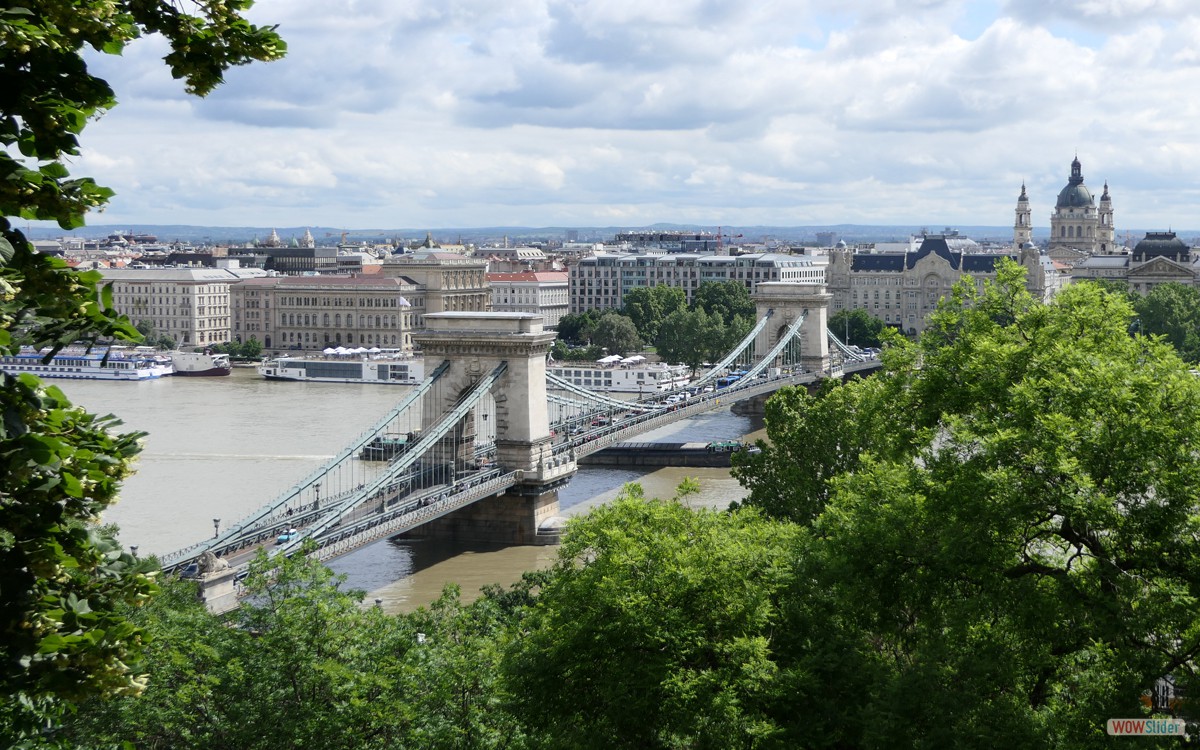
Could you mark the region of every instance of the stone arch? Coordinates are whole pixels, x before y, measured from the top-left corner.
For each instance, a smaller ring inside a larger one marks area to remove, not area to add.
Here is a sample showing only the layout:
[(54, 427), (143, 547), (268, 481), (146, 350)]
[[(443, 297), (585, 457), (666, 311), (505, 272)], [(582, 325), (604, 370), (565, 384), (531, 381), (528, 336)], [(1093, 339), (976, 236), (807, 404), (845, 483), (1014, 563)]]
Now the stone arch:
[(825, 292), (825, 285), (794, 282), (765, 282), (758, 284), (753, 298), (756, 306), (756, 316), (759, 320), (770, 311), (772, 318), (759, 334), (754, 343), (755, 357), (765, 356), (799, 317), (805, 316), (797, 335), (797, 347), (789, 346), (787, 351), (797, 353), (797, 361), (779, 364), (796, 364), (808, 371), (828, 370), (830, 361), (827, 334), (828, 306), (833, 296)]

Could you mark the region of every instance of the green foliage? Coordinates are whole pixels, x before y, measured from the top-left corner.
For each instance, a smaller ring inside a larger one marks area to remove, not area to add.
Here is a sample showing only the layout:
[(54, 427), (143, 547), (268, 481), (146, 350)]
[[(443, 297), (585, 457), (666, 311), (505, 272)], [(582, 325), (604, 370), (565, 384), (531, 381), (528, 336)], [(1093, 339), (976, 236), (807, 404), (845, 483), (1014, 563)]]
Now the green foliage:
[(593, 362), (603, 356), (601, 349), (595, 345), (570, 349), (560, 338), (553, 343), (551, 350), (551, 356), (558, 361), (562, 361)]
[(692, 306), (720, 319), (726, 325), (731, 325), (736, 317), (754, 320), (757, 312), (746, 285), (738, 281), (728, 281), (722, 282), (708, 281), (700, 284), (693, 294)]
[(882, 346), (882, 335), (886, 325), (882, 320), (872, 315), (864, 309), (857, 309), (839, 311), (829, 318), (828, 327), (830, 331), (848, 345), (877, 348)]
[(0, 745), (9, 746), (61, 711), (59, 700), (76, 700), (98, 692), (137, 692), (143, 683), (132, 665), (139, 655), (142, 632), (123, 617), (124, 605), (140, 603), (155, 591), (148, 565), (123, 552), (113, 538), (95, 525), (100, 513), (115, 500), (120, 480), (129, 474), (131, 461), (139, 449), (140, 434), (115, 434), (119, 422), (111, 417), (97, 417), (71, 405), (57, 388), (43, 389), (36, 377), (4, 375), (4, 387), (0, 391), (0, 487), (0, 652), (0, 718)]
[(594, 346), (607, 350), (610, 355), (636, 352), (641, 349), (642, 343), (632, 322), (628, 317), (615, 312), (610, 311), (601, 316), (592, 335), (592, 342)]
[(601, 315), (599, 310), (587, 310), (581, 313), (563, 315), (557, 327), (559, 339), (570, 344), (581, 345), (590, 344), (597, 324)]
[(134, 325), (141, 335), (142, 343), (147, 346), (153, 346), (160, 350), (172, 350), (176, 348), (177, 343), (175, 339), (167, 334), (161, 333), (154, 327), (153, 323), (147, 320), (140, 320)]
[(620, 499), (572, 522), (558, 560), (524, 621), (503, 665), (514, 709), (540, 747), (571, 748), (672, 747), (748, 747), (775, 738), (778, 729), (768, 712), (777, 669), (770, 639), (779, 622), (778, 595), (789, 585), (794, 527), (765, 521), (755, 513), (693, 512), (674, 503), (644, 501), (639, 488), (627, 488)]
[(675, 311), (687, 307), (686, 296), (682, 288), (661, 285), (657, 286), (635, 288), (624, 294), (624, 304), (623, 313), (631, 319), (640, 337), (646, 341), (654, 341), (658, 336), (662, 322)]
[(71, 747), (110, 747), (126, 741), (137, 747), (264, 749), (284, 747), (347, 748), (516, 748), (521, 731), (499, 704), (500, 635), (528, 599), (517, 586), (464, 607), (454, 586), (429, 608), (407, 616), (389, 616), (376, 607), (361, 607), (362, 592), (342, 591), (342, 579), (304, 556), (272, 559), (260, 554), (246, 580), (248, 600), (224, 623), (196, 601), (194, 583), (173, 581), (161, 597), (135, 617), (152, 635), (149, 685), (142, 697), (97, 699), (83, 706), (65, 729)]
[(697, 307), (690, 309), (681, 309), (670, 315), (662, 326), (656, 346), (659, 355), (664, 361), (685, 363), (695, 371), (704, 363), (717, 361), (736, 345), (748, 332), (752, 324), (746, 319), (738, 317), (728, 326), (716, 315), (712, 315)]
[[(53, 220), (66, 230), (82, 226), (85, 212), (103, 205), (113, 193), (88, 178), (71, 178), (65, 163), (80, 153), (78, 138), (88, 121), (115, 105), (115, 95), (106, 82), (89, 74), (83, 49), (114, 55), (143, 33), (162, 33), (168, 44), (166, 63), (191, 93), (205, 94), (218, 84), (227, 66), (280, 57), (285, 47), (273, 30), (250, 25), (239, 15), (251, 5), (247, 0), (195, 3), (196, 16), (184, 13), (177, 4), (155, 0), (79, 0), (75, 2), (32, 2), (0, 8), (0, 354), (25, 346), (58, 348), (77, 341), (137, 340), (138, 332), (112, 310), (111, 289), (98, 290), (99, 273), (73, 273), (61, 260), (36, 254), (13, 222), (21, 220)], [(143, 601), (154, 589), (143, 564), (135, 561), (93, 523), (115, 498), (119, 480), (127, 474), (140, 436), (111, 434), (118, 422), (73, 408), (57, 389), (42, 389), (36, 378), (5, 376), (0, 398), (0, 637), (3, 653), (0, 737), (8, 745), (31, 740), (32, 734), (62, 713), (61, 699), (76, 700), (95, 694), (135, 692), (142, 687), (132, 665), (145, 639), (125, 615), (123, 605)]]
[[(819, 679), (833, 694), (849, 694), (843, 671), (870, 677), (855, 692), (858, 724), (842, 740), (903, 747), (1106, 747), (1102, 726), (1109, 717), (1144, 715), (1139, 696), (1165, 674), (1190, 684), (1194, 658), (1200, 651), (1200, 617), (1193, 606), (1200, 591), (1200, 552), (1195, 499), (1200, 493), (1200, 468), (1193, 448), (1200, 443), (1200, 383), (1164, 342), (1127, 335), (1132, 312), (1125, 299), (1084, 283), (1062, 291), (1051, 306), (1034, 302), (1023, 288), (1023, 270), (1009, 262), (981, 292), (964, 282), (936, 312), (918, 345), (897, 341), (888, 352), (880, 376), (826, 389), (814, 399), (792, 390), (773, 403), (763, 455), (738, 468), (752, 486), (751, 504), (813, 527), (789, 616), (802, 633), (816, 626), (829, 636), (821, 642), (796, 640), (786, 645), (786, 680), (806, 680), (818, 665), (834, 659), (847, 668)], [(773, 464), (800, 462), (798, 471)]]
[(197, 15), (185, 14), (175, 4), (153, 0), (82, 0), (72, 3), (32, 3), (0, 9), (0, 92), (0, 145), (0, 231), (14, 248), (24, 244), (19, 232), (13, 231), (9, 218), (55, 220), (65, 229), (81, 227), (85, 212), (103, 205), (113, 193), (87, 178), (70, 178), (66, 165), (67, 158), (80, 154), (78, 137), (88, 121), (116, 105), (116, 96), (107, 83), (89, 73), (81, 52), (86, 48), (109, 54), (120, 54), (124, 47), (144, 33), (158, 33), (166, 38), (170, 51), (164, 58), (173, 76), (184, 80), (188, 91), (203, 96), (221, 82), (224, 69), (256, 60), (270, 60), (282, 57), (286, 47), (273, 29), (251, 25), (239, 15), (252, 4), (244, 0), (196, 4)]
[(1134, 305), (1138, 318), (1133, 327), (1143, 335), (1154, 335), (1163, 336), (1187, 362), (1200, 363), (1200, 291), (1193, 286), (1174, 283), (1156, 285), (1145, 297), (1135, 296)]
[(244, 342), (228, 342), (220, 344), (211, 345), (206, 348), (214, 352), (228, 354), (232, 359), (249, 360), (256, 360), (261, 356), (263, 349), (262, 343), (253, 336)]
[(249, 339), (241, 343), (241, 347), (239, 352), (233, 354), (233, 356), (243, 359), (252, 360), (260, 358), (263, 351), (263, 344), (252, 335)]

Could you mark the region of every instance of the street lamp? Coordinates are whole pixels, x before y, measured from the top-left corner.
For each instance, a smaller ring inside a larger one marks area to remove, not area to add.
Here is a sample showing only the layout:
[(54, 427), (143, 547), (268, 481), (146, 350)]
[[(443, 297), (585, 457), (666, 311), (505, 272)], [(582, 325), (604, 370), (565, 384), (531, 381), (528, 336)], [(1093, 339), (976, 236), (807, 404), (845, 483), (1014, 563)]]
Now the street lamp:
[(138, 546), (136, 545), (131, 545), (130, 548), (130, 552), (133, 557), (137, 557)]
[(321, 485), (318, 481), (314, 486), (315, 493), (314, 510), (319, 509), (320, 493), (320, 489)]
[(217, 538), (219, 536), (219, 532), (220, 518), (213, 518), (214, 532), (214, 538)]

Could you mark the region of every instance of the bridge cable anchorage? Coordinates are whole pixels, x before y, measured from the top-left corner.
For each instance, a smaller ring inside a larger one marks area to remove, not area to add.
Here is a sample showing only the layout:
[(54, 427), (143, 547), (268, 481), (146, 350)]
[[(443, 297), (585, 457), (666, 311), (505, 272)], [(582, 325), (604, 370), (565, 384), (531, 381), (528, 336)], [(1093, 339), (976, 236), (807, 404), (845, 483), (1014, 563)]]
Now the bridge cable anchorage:
[(450, 366), (449, 360), (445, 360), (420, 384), (383, 417), (334, 457), (312, 472), (302, 481), (213, 538), (163, 556), (161, 560), (163, 572), (170, 572), (197, 558), (207, 551), (225, 552), (245, 546), (236, 542), (264, 533), (266, 527), (259, 524), (283, 507), (320, 482), (322, 478), (356, 455), (369, 443), (384, 434), (389, 424), (421, 399), (448, 370)]
[(866, 361), (867, 357), (862, 352), (854, 352), (848, 345), (843, 342), (833, 333), (827, 330), (827, 335), (829, 342), (835, 346), (846, 358), (860, 362)]
[(752, 345), (759, 334), (765, 327), (768, 321), (774, 314), (773, 309), (769, 309), (744, 338), (725, 358), (711, 368), (707, 373), (685, 387), (692, 388), (698, 386), (703, 386), (714, 380), (732, 363)]
[(437, 447), (438, 443), (488, 394), (507, 369), (507, 361), (502, 361), (489, 375), (479, 380), (472, 389), (461, 397), (453, 409), (445, 414), (438, 423), (422, 431), (419, 439), (397, 459), (389, 464), (387, 471), (371, 482), (350, 493), (328, 512), (322, 520), (302, 530), (298, 536), (282, 545), (277, 553), (290, 556), (295, 553), (307, 538), (316, 538), (320, 544), (322, 535), (336, 526), (346, 514), (364, 501), (384, 491), (394, 482), (402, 479), (402, 474)]

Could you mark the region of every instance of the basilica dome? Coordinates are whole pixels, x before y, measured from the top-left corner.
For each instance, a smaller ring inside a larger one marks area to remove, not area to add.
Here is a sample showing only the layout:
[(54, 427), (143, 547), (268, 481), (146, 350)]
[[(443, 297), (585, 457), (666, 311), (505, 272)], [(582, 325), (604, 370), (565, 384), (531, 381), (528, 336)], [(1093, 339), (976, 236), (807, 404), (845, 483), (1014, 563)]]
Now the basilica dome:
[(1094, 206), (1094, 201), (1091, 192), (1083, 183), (1080, 160), (1076, 157), (1072, 163), (1071, 175), (1068, 183), (1057, 196), (1056, 208), (1080, 208)]

